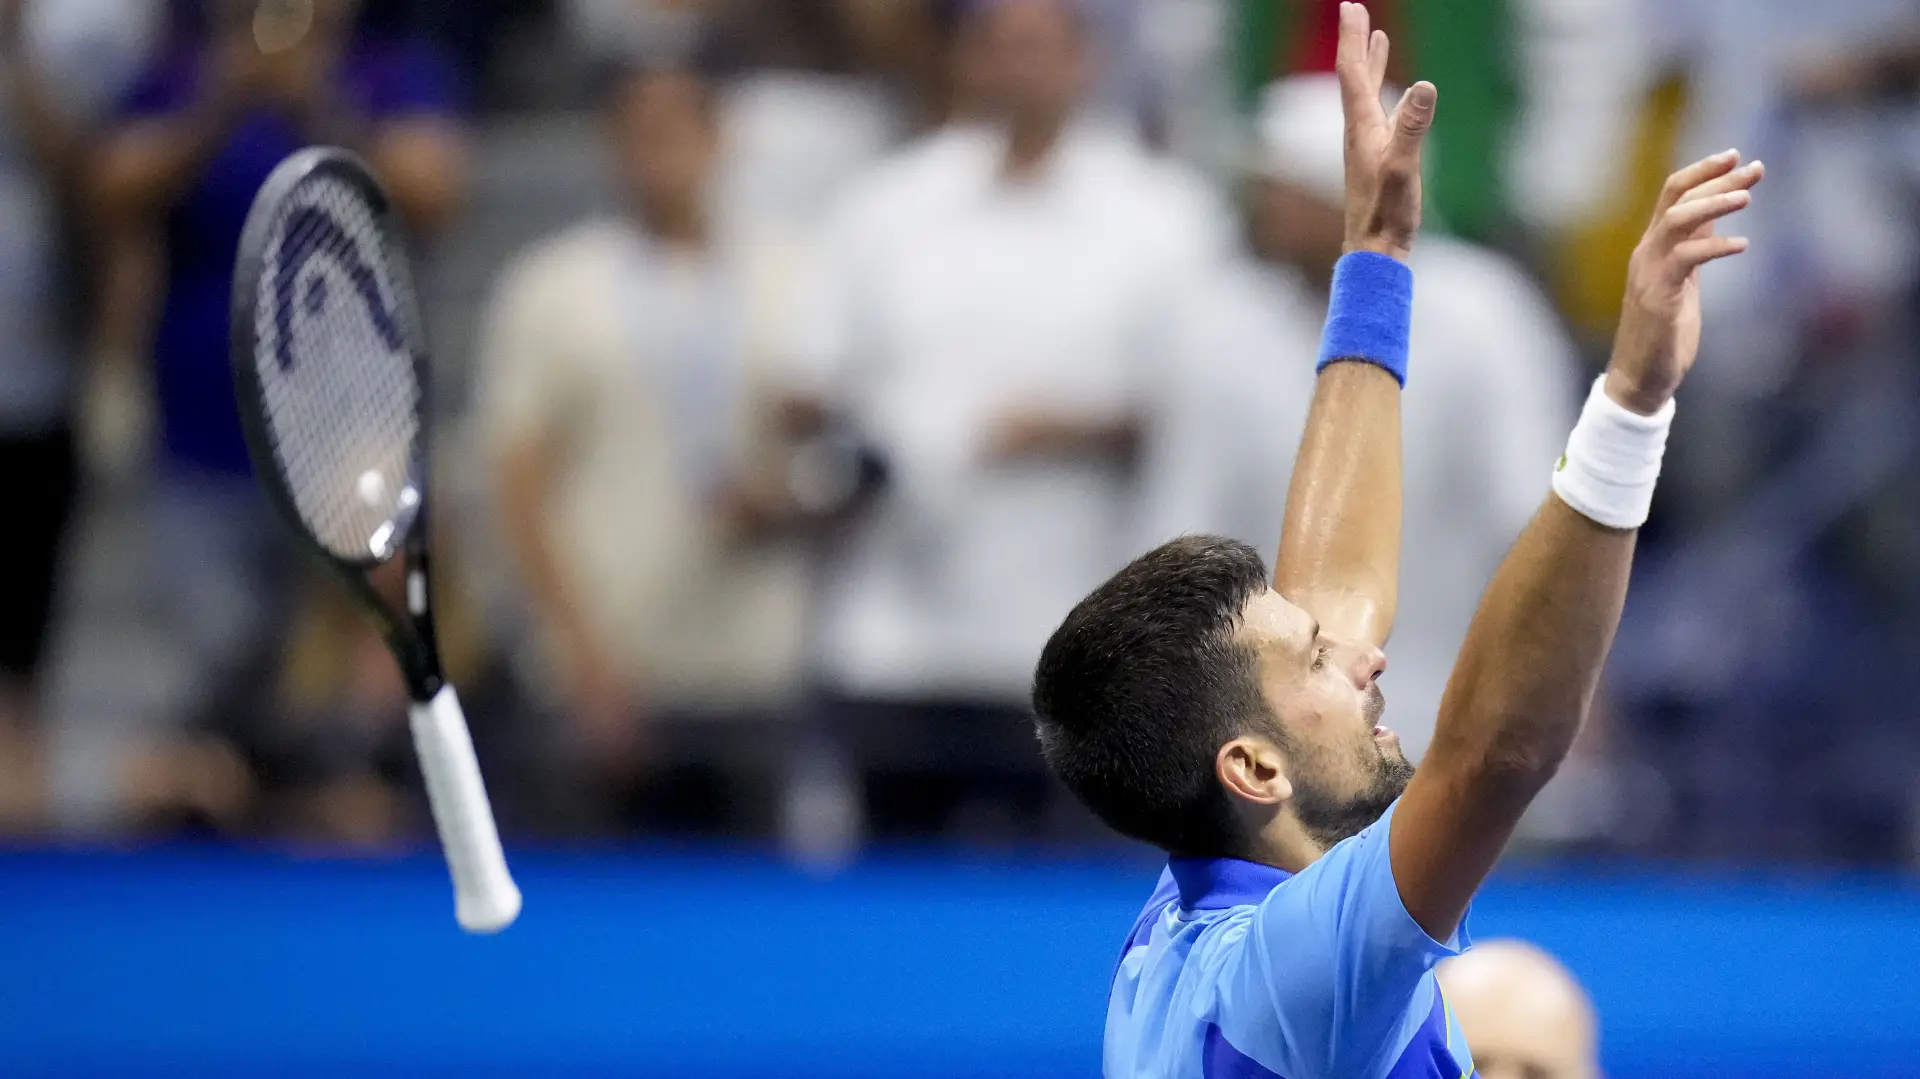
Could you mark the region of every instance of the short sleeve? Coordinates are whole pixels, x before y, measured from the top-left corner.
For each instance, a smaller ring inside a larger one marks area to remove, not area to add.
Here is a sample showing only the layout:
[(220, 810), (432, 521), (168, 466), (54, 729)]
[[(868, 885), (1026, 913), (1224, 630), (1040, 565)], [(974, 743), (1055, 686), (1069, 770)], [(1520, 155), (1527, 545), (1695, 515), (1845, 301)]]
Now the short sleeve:
[(536, 256), (509, 269), (488, 308), (481, 340), (477, 408), (480, 429), (488, 453), (496, 456), (562, 429), (580, 397), (569, 345), (569, 311), (564, 280), (557, 277), (551, 258)]
[(1345, 1079), (1378, 1079), (1386, 1073), (1434, 1006), (1435, 981), (1427, 976), (1438, 963), (1465, 948), (1464, 927), (1445, 943), (1433, 940), (1406, 911), (1391, 873), (1389, 841), (1393, 807), (1374, 826), (1339, 844), (1304, 871), (1278, 886), (1256, 908), (1241, 945), (1221, 970), (1219, 1029), (1238, 1050), (1281, 1074), (1341, 1076)]

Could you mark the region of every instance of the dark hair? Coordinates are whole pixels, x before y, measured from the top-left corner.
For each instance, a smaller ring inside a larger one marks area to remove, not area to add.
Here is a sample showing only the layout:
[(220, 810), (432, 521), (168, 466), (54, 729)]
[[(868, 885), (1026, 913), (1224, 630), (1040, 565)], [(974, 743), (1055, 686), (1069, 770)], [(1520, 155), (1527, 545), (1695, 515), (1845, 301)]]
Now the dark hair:
[(1176, 539), (1133, 561), (1079, 603), (1047, 642), (1036, 669), (1033, 694), (1037, 733), (1048, 765), (1094, 813), (1117, 831), (1177, 854), (1218, 855), (1234, 853), (1238, 835), (1226, 795), (1214, 775), (1214, 760), (1221, 744), (1251, 729), (1271, 729), (1272, 722), (1258, 688), (1254, 653), (1235, 638), (1245, 603), (1267, 587), (1267, 570), (1257, 552), (1242, 542), (1204, 534)]

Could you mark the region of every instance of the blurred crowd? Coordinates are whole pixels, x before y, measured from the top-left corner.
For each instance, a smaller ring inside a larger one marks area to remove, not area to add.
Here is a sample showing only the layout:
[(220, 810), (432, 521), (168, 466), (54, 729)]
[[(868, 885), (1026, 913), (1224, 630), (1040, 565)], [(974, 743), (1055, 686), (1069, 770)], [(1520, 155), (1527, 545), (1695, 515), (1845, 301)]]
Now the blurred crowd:
[[(1342, 226), (1341, 120), (1328, 0), (0, 0), (0, 544), (0, 836), (214, 835), (255, 842), (382, 847), (425, 834), (398, 671), (365, 617), (287, 542), (251, 479), (230, 381), (227, 308), (238, 234), (256, 189), (282, 157), (311, 142), (351, 147), (380, 173), (409, 225), (435, 351), (440, 630), (505, 831), (523, 837), (674, 836), (772, 843), (832, 863), (877, 840), (1083, 845), (1111, 842), (1044, 773), (1026, 717), (1032, 659), (1070, 605), (1133, 555), (1180, 532), (1221, 532), (1273, 550)], [(1920, 856), (1920, 522), (1920, 197), (1920, 6), (1897, 0), (1371, 0), (1395, 42), (1394, 74), (1440, 85), (1405, 410), (1407, 507), (1400, 617), (1384, 682), (1390, 722), (1417, 758), (1481, 587), (1534, 507), (1609, 336), (1629, 252), (1660, 179), (1676, 162), (1728, 144), (1769, 162), (1769, 190), (1743, 222), (1755, 254), (1706, 272), (1707, 353), (1688, 391), (1599, 716), (1524, 830), (1534, 847), (1724, 859), (1905, 863)]]

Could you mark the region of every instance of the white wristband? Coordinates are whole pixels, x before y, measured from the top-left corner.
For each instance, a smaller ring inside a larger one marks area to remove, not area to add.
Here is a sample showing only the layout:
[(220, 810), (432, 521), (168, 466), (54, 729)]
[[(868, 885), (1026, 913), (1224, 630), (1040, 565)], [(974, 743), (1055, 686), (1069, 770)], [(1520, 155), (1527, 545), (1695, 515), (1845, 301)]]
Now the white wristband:
[(1637, 529), (1647, 520), (1676, 406), (1669, 400), (1653, 417), (1636, 414), (1606, 396), (1604, 375), (1595, 382), (1552, 478), (1553, 491), (1571, 508), (1599, 524), (1616, 529)]

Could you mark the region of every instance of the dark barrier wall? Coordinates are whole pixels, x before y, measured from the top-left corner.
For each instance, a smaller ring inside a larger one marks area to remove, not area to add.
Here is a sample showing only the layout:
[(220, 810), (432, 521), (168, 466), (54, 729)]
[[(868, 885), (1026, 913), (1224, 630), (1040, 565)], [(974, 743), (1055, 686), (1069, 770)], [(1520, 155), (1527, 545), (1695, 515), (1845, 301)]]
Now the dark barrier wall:
[[(442, 871), (435, 862), (301, 863), (223, 852), (175, 851), (125, 856), (0, 856), (0, 1075), (656, 1075), (706, 1079), (741, 1077), (1096, 1077), (1104, 991), (1119, 939), (1151, 884), (1151, 866), (879, 861), (822, 882), (766, 862), (680, 854), (520, 855), (515, 862), (528, 902), (520, 923), (496, 939), (470, 939), (456, 930)], [(1611, 1079), (1760, 1076), (1847, 1079), (1920, 1075), (1920, 892), (1895, 882), (1732, 880), (1598, 874), (1508, 878), (1489, 888), (1474, 912), (1475, 936), (1525, 935), (1560, 953), (1590, 985), (1602, 1008)]]

